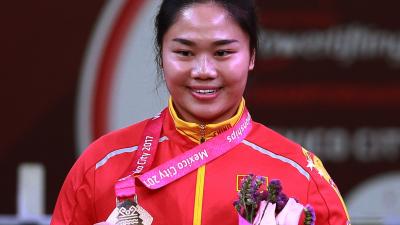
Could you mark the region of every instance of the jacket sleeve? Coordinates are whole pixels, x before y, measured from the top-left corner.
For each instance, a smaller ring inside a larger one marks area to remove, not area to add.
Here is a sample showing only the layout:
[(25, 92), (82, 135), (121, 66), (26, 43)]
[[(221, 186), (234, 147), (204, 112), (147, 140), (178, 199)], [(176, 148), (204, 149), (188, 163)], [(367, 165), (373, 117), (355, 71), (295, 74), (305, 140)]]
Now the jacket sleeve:
[(86, 169), (82, 159), (79, 159), (72, 168), (66, 178), (59, 194), (53, 214), (51, 221), (51, 225), (93, 225), (95, 220), (93, 202), (94, 169), (92, 168)]
[(308, 190), (308, 203), (312, 205), (315, 210), (316, 214), (316, 225), (328, 225), (349, 225), (350, 221), (346, 207), (344, 202), (337, 187), (323, 166), (323, 165), (319, 158), (312, 154), (309, 154), (313, 162), (308, 165), (312, 165), (309, 170), (311, 177)]

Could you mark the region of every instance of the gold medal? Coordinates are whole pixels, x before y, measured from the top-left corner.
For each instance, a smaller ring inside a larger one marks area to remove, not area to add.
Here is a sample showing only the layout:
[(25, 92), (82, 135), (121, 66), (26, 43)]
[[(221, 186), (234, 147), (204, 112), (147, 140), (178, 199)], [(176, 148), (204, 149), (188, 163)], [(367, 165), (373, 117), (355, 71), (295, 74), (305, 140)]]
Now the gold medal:
[(119, 201), (118, 199), (117, 204), (118, 215), (117, 218), (119, 220), (115, 223), (118, 225), (151, 225), (153, 220), (153, 217), (143, 208), (137, 203), (137, 197), (135, 196), (134, 198), (130, 198)]

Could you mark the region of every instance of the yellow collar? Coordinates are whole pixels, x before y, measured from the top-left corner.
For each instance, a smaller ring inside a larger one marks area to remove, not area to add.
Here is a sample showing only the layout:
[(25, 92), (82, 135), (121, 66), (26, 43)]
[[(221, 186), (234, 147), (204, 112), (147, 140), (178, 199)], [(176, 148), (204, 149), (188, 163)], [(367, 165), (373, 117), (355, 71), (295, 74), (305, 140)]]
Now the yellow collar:
[(216, 124), (198, 124), (190, 122), (187, 122), (179, 118), (173, 106), (172, 99), (170, 96), (168, 107), (176, 128), (178, 132), (187, 137), (196, 143), (200, 143), (216, 136), (222, 132), (234, 126), (239, 120), (244, 110), (245, 102), (243, 98), (236, 113), (232, 118)]

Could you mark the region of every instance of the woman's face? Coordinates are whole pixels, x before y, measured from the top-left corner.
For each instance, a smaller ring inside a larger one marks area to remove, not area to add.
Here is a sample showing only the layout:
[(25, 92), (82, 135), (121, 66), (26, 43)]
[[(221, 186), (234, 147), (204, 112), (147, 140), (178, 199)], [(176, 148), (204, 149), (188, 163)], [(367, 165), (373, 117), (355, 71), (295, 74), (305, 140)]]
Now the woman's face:
[(168, 30), (163, 38), (162, 63), (166, 84), (174, 103), (175, 108), (180, 116), (186, 121), (200, 123), (216, 123), (226, 120), (234, 115), (241, 101), (247, 80), (248, 72), (254, 68), (254, 57), (251, 56), (249, 46), (249, 37), (221, 6), (214, 3), (203, 3), (201, 4), (194, 4), (182, 11), (175, 22)]

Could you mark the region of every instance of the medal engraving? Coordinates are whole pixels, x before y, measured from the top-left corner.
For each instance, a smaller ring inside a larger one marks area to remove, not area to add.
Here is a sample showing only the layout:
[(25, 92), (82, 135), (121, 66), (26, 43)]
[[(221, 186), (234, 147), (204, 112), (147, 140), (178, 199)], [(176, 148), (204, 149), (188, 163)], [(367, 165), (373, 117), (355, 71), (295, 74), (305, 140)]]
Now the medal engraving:
[(122, 201), (117, 203), (118, 215), (118, 220), (117, 225), (151, 225), (153, 219), (151, 215), (135, 201), (132, 199), (126, 199)]

